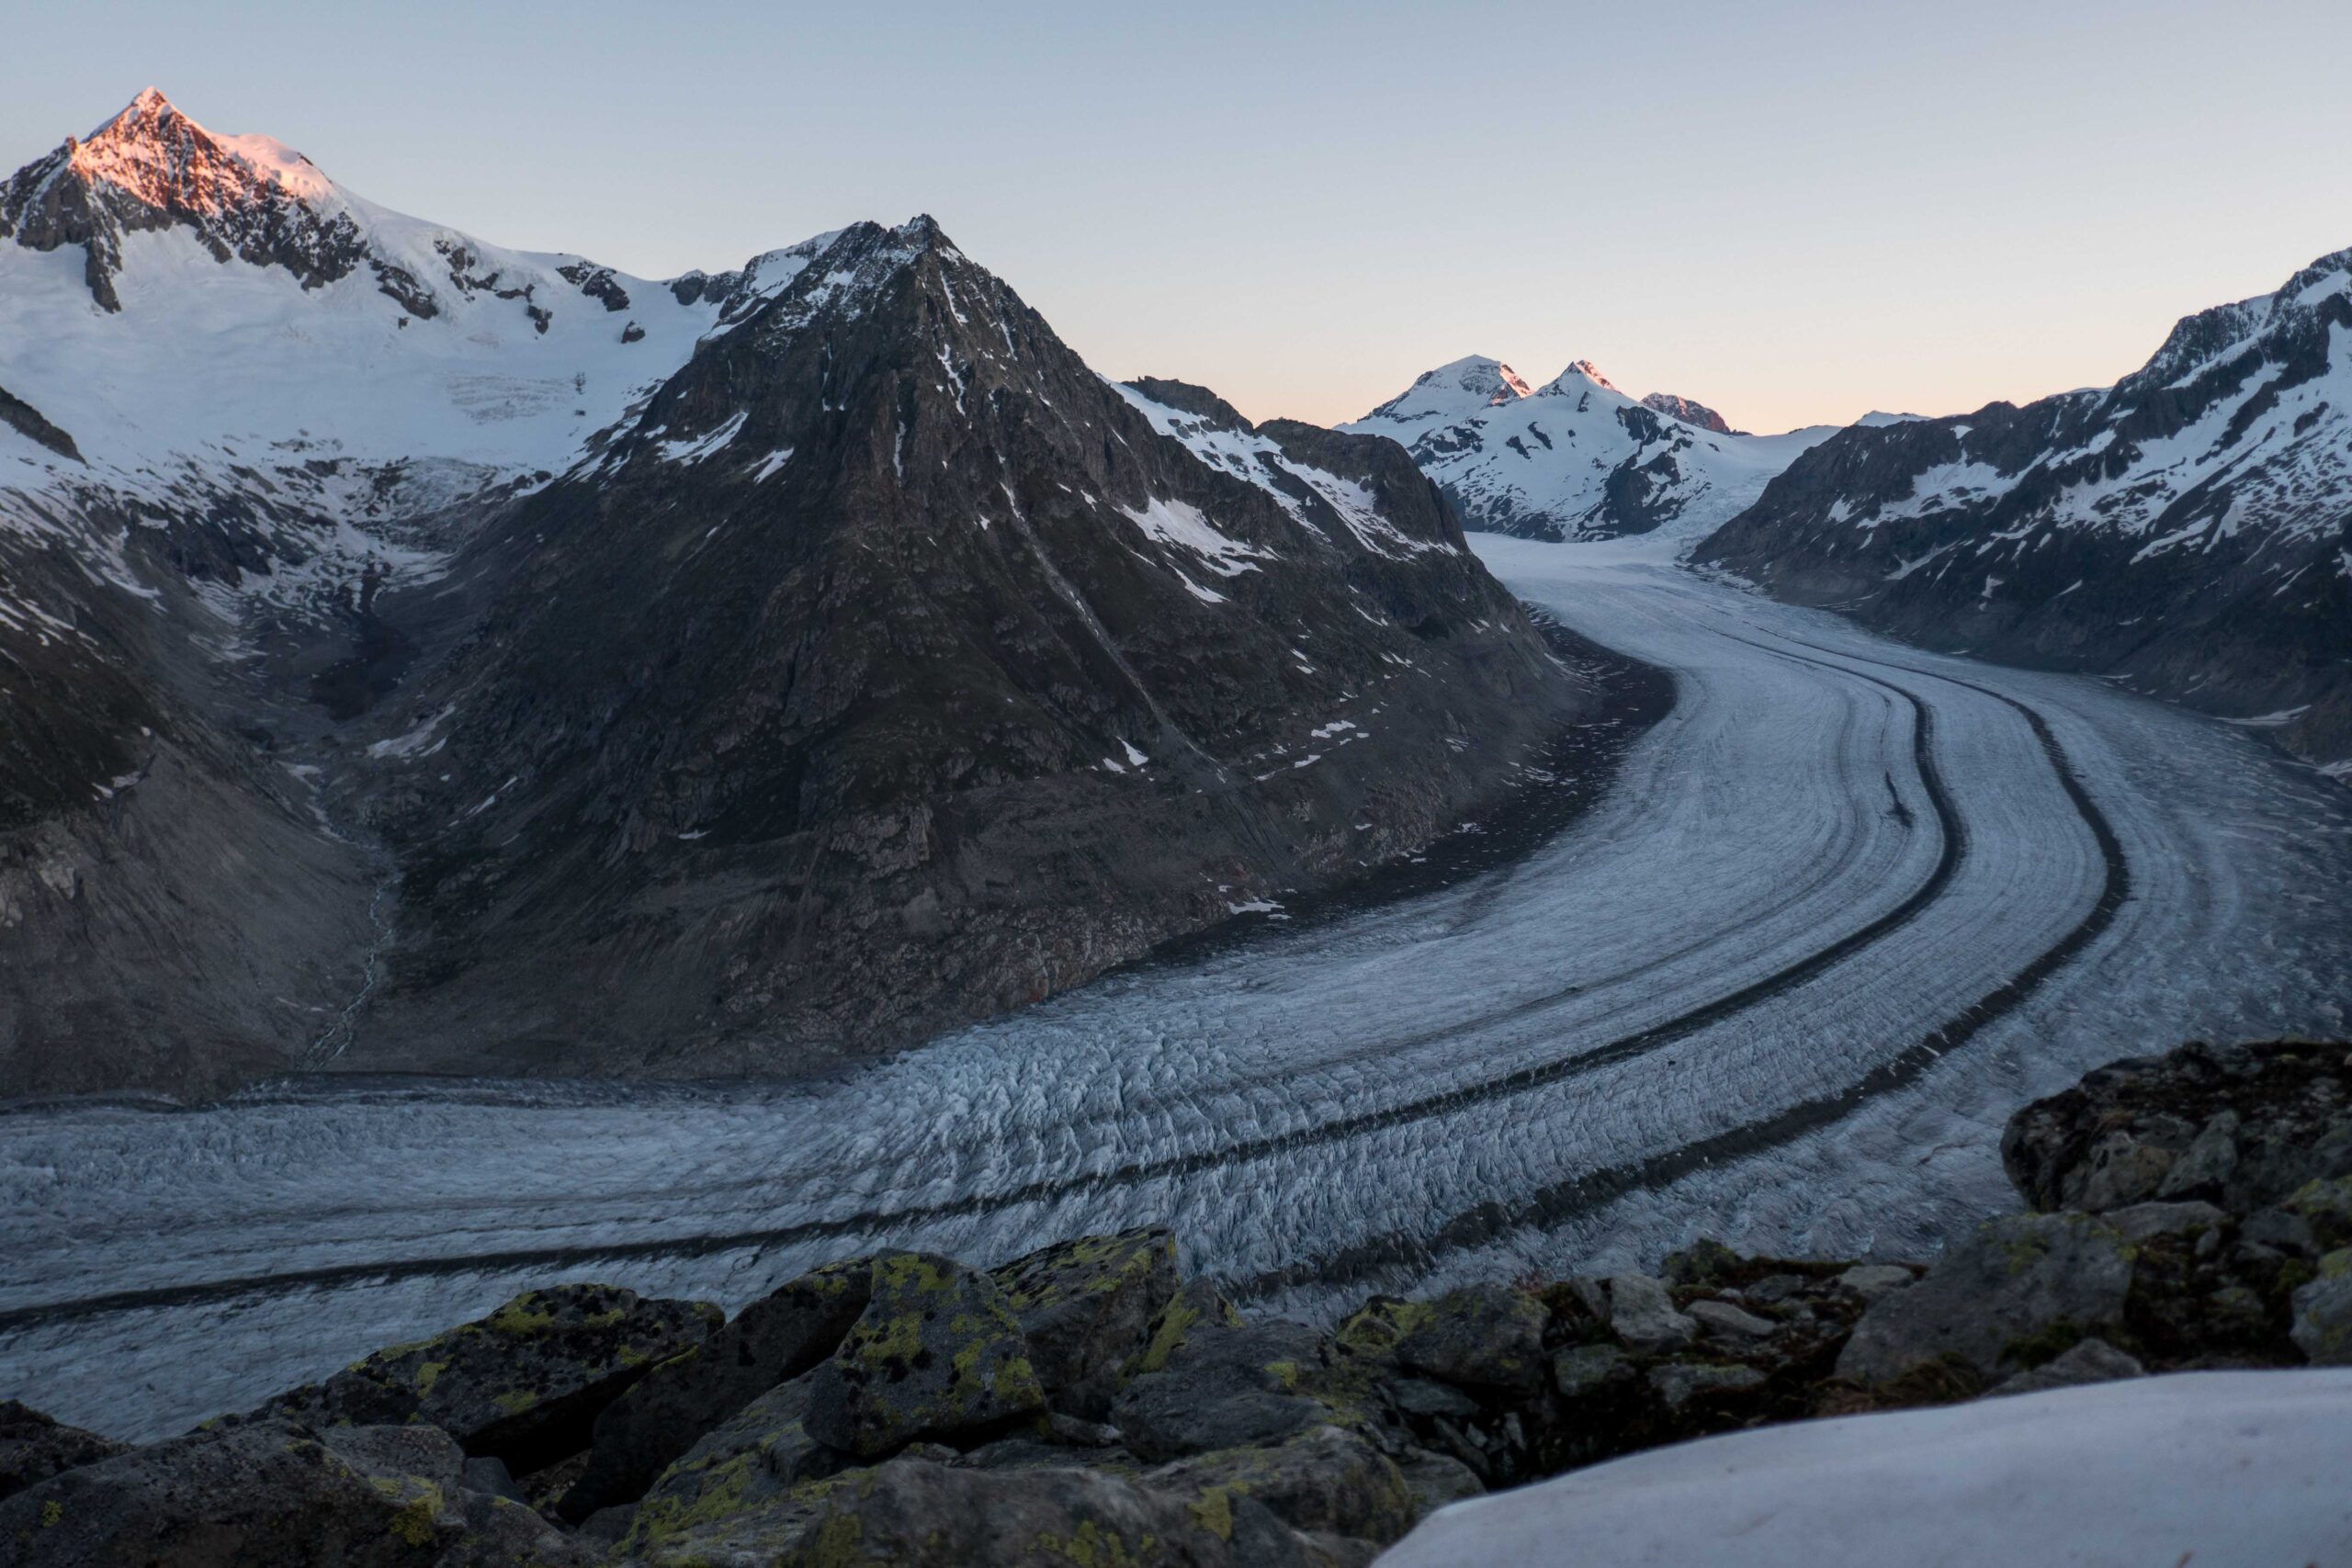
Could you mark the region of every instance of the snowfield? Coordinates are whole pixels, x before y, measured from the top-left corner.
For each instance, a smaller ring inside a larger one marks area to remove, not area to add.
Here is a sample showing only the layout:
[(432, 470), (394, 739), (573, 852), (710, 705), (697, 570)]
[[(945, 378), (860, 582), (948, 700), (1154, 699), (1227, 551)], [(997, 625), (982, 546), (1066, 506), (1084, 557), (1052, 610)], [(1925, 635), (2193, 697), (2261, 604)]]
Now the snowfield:
[(192, 1111), (98, 1104), (17, 1108), (0, 1121), (0, 1387), (62, 1418), (129, 1438), (156, 1437), (486, 1309), (525, 1285), (588, 1277), (737, 1306), (816, 1262), (882, 1246), (921, 1246), (984, 1262), (1068, 1235), (1154, 1222), (1175, 1227), (1192, 1269), (1218, 1272), (1259, 1306), (1313, 1315), (1377, 1290), (1645, 1263), (1703, 1233), (1757, 1250), (1916, 1257), (2012, 1198), (1998, 1170), (1996, 1137), (2010, 1111), (2102, 1061), (2206, 1037), (2340, 1032), (2352, 940), (2352, 795), (2245, 733), (2098, 684), (1926, 654), (1679, 570), (1659, 540), (1560, 546), (1477, 537), (1503, 581), (1591, 637), (1673, 671), (1677, 707), (1631, 750), (1616, 786), (1574, 827), (1510, 867), (1322, 924), (1261, 917), (1256, 934), (1181, 963), (1139, 967), (842, 1079), (791, 1087), (307, 1081)]
[(1581, 1568), (1736, 1562), (1747, 1568), (1960, 1568), (2038, 1563), (2341, 1567), (2352, 1557), (2352, 1371), (2193, 1373), (1992, 1400), (1953, 1407), (1796, 1424), (1658, 1450), (1441, 1510), (1378, 1560), (1379, 1568), (1573, 1562)]

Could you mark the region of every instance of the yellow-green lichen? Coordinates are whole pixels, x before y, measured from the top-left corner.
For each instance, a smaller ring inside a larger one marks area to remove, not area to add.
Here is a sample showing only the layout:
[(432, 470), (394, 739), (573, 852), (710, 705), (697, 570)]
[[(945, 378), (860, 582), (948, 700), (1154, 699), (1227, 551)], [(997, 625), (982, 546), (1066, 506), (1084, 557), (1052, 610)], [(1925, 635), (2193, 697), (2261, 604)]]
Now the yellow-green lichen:
[(53, 1528), (62, 1520), (63, 1513), (62, 1503), (53, 1498), (44, 1502), (40, 1514), (40, 1528), (46, 1529)]
[(1130, 1551), (1125, 1540), (1091, 1520), (1082, 1521), (1068, 1538), (1054, 1532), (1041, 1532), (1036, 1539), (1040, 1562), (1049, 1555), (1081, 1568), (1134, 1568), (1149, 1560), (1154, 1540), (1147, 1536), (1140, 1544), (1140, 1554)]

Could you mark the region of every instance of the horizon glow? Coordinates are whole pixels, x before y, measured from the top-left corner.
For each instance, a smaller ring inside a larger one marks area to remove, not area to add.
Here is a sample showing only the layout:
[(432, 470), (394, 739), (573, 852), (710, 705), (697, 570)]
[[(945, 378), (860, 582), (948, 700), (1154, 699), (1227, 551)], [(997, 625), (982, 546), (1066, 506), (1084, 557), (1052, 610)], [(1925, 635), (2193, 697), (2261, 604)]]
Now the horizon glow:
[(2352, 6), (2312, 0), (1894, 8), (1836, 1), (1633, 11), (1591, 6), (1197, 5), (1179, 14), (1056, 4), (981, 10), (922, 1), (877, 16), (831, 7), (715, 6), (664, 22), (605, 0), (483, 16), (455, 5), (181, 7), (143, 0), (28, 13), (11, 27), (19, 70), (0, 100), (0, 169), (12, 169), (102, 122), (150, 82), (214, 131), (276, 136), (356, 196), (514, 247), (576, 252), (642, 277), (723, 268), (821, 230), (928, 211), (1106, 375), (1164, 375), (1207, 385), (1253, 418), (1354, 419), (1440, 363), (1487, 354), (1538, 385), (1584, 357), (1630, 393), (1679, 392), (1759, 433), (1890, 411), (1948, 413), (2110, 381), (2140, 366), (2180, 315), (2274, 289), (2312, 258), (2352, 243), (2352, 107), (2337, 64), (2352, 49)]

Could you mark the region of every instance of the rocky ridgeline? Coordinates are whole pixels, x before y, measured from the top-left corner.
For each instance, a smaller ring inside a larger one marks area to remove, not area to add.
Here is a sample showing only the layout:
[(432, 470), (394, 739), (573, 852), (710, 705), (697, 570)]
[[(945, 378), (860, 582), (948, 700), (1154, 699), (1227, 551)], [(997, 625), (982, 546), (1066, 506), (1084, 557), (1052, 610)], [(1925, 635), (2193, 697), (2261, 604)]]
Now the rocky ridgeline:
[(1063, 1243), (989, 1271), (913, 1252), (846, 1259), (796, 1280), (726, 1321), (716, 1308), (588, 1284), (538, 1290), (434, 1339), (381, 1351), (328, 1379), (171, 1440), (132, 1449), (0, 1405), (0, 1554), (24, 1563), (1362, 1564), (1442, 1503), (1656, 1445), (1765, 1423), (1946, 1402), (2174, 1370), (2352, 1363), (2352, 1047), (2281, 1043), (2118, 1063), (2014, 1118), (2002, 1154), (2032, 1211), (1992, 1221), (1930, 1267), (1750, 1258), (1708, 1242), (1668, 1258), (1660, 1274), (1464, 1288), (1427, 1302), (1376, 1297), (1331, 1330), (1239, 1314), (1207, 1279), (1182, 1280), (1169, 1235), (1147, 1230)]

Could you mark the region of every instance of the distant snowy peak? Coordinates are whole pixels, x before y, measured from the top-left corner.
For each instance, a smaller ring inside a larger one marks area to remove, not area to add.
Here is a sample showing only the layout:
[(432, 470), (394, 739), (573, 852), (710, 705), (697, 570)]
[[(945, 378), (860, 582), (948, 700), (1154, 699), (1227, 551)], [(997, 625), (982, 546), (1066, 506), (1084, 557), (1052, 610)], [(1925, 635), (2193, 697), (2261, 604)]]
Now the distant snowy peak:
[(1589, 359), (1579, 359), (1573, 362), (1555, 378), (1536, 391), (1535, 396), (1578, 396), (1594, 389), (1617, 392), (1617, 389)]
[(85, 280), (93, 298), (108, 311), (121, 308), (115, 283), (123, 265), (123, 240), (128, 233), (182, 226), (192, 230), (215, 258), (283, 266), (311, 287), (346, 276), (368, 258), (363, 235), (331, 182), (301, 155), (264, 136), (221, 137), (205, 130), (151, 86), (85, 140), (71, 139), (0, 186), (0, 237), (40, 252), (79, 243), (86, 252)]
[(1407, 390), (1368, 413), (1364, 418), (1405, 421), (1465, 414), (1479, 409), (1506, 405), (1532, 395), (1529, 386), (1510, 366), (1490, 357), (1472, 355), (1421, 374)]
[(1746, 507), (1798, 453), (1830, 434), (1827, 428), (1757, 439), (1683, 417), (1675, 408), (1710, 412), (1679, 399), (1637, 401), (1620, 390), (1589, 359), (1578, 359), (1534, 391), (1498, 361), (1476, 355), (1426, 373), (1403, 393), (1341, 430), (1390, 436), (1453, 498), (1471, 528), (1549, 539), (1611, 536), (1672, 527), (1678, 536), (1694, 537)]
[(1722, 414), (1703, 404), (1679, 395), (1663, 392), (1652, 392), (1640, 399), (1643, 406), (1697, 428), (1725, 435), (1744, 434), (1734, 430)]

